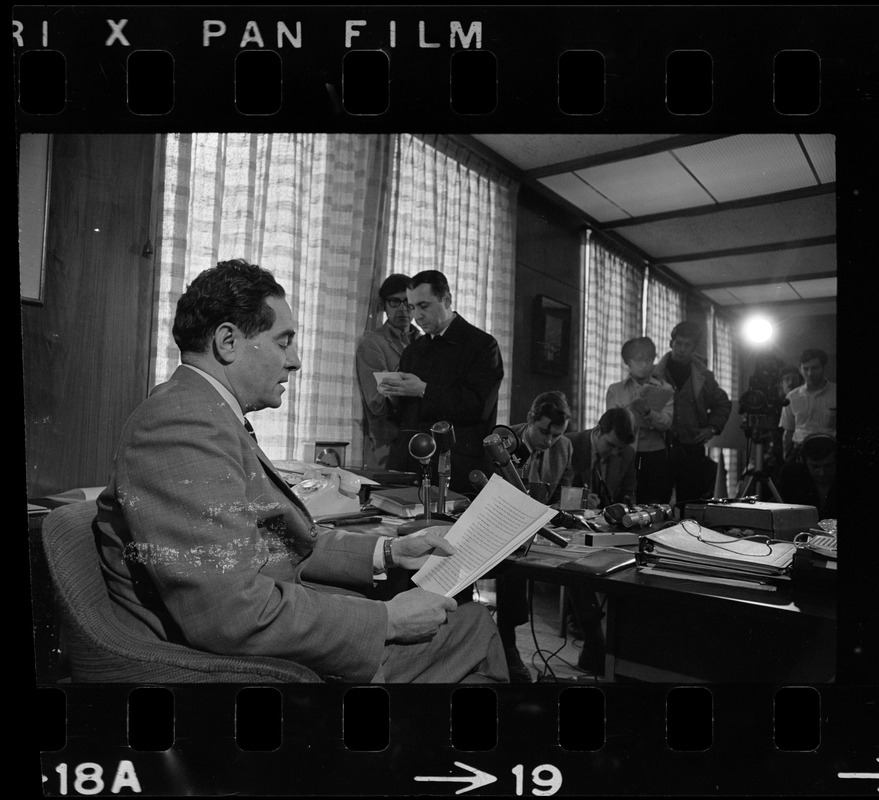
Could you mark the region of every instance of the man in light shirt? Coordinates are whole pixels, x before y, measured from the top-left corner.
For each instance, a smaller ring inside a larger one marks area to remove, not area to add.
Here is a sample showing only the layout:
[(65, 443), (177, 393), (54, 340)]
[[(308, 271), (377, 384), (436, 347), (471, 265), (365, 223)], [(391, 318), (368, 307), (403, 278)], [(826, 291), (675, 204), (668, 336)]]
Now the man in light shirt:
[(781, 411), (780, 426), (783, 430), (783, 452), (785, 461), (789, 461), (797, 457), (803, 441), (812, 433), (821, 433), (836, 437), (837, 430), (836, 384), (826, 379), (825, 372), (828, 356), (824, 350), (811, 348), (803, 351), (800, 357), (800, 371), (806, 383), (789, 392), (786, 399), (790, 402)]

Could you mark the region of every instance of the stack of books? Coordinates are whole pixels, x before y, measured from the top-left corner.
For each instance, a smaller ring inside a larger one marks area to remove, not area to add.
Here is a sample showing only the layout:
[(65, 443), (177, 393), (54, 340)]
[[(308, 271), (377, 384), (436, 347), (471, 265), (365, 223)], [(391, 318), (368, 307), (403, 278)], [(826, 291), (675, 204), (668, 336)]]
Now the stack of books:
[[(405, 487), (396, 489), (383, 489), (371, 491), (369, 504), (374, 507), (389, 514), (405, 518), (413, 518), (424, 512), (424, 506), (421, 487)], [(438, 493), (437, 487), (431, 487), (430, 511), (451, 514), (466, 505), (468, 501), (464, 495), (451, 491), (446, 492), (445, 509), (437, 509), (436, 505)]]
[(789, 584), (791, 567), (796, 548), (792, 542), (768, 540), (764, 537), (747, 538), (729, 535), (703, 527), (693, 520), (684, 520), (677, 525), (643, 536), (639, 542), (638, 569), (643, 574), (770, 591)]

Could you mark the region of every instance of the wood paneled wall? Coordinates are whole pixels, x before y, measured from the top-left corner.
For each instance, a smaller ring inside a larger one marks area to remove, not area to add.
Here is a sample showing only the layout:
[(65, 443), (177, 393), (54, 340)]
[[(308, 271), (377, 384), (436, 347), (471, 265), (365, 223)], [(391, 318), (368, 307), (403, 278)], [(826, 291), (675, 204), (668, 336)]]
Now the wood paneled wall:
[(150, 216), (155, 136), (149, 135), (72, 135), (54, 135), (47, 235), (44, 305), (22, 305), (23, 368), (28, 496), (38, 497), (75, 487), (102, 485), (107, 479), (114, 449), (126, 417), (147, 394), (154, 262), (141, 254), (148, 239), (155, 245)]
[[(569, 216), (527, 187), (522, 187), (519, 196), (516, 245), (515, 334), (513, 350), (511, 420), (498, 420), (503, 424), (523, 423), (534, 398), (543, 391), (560, 390), (573, 402), (572, 391), (576, 373), (577, 346), (576, 342), (584, 300), (580, 285), (580, 222)], [(567, 374), (559, 376), (536, 373), (532, 370), (531, 356), (534, 297), (544, 295), (572, 306), (570, 358)]]

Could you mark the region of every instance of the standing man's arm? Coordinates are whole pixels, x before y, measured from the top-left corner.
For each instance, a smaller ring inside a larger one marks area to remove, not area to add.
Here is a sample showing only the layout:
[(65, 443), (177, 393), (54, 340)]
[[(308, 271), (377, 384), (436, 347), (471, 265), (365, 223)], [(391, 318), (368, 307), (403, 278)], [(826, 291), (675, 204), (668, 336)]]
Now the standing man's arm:
[(360, 342), (356, 351), (356, 370), (362, 396), (365, 403), (370, 412), (377, 416), (388, 414), (388, 404), (386, 398), (378, 392), (377, 383), (373, 374), (375, 372), (393, 371), (397, 368), (397, 364), (389, 364), (386, 355), (371, 337), (367, 337)]

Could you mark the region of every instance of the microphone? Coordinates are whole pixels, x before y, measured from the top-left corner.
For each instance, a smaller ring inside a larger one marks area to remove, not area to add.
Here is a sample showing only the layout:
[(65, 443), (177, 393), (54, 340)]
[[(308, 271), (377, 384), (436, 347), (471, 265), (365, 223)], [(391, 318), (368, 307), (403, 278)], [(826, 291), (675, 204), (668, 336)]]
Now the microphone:
[(422, 464), (422, 491), (425, 522), (429, 524), (431, 519), (430, 498), (430, 459), (436, 451), (436, 442), (430, 434), (424, 433), (419, 433), (410, 438), (409, 449), (410, 455)]
[(455, 442), (455, 435), (453, 426), (447, 421), (439, 421), (432, 426), (430, 430), (434, 438), (439, 455), (438, 462), (438, 487), (436, 513), (444, 513), (446, 506), (446, 497), (451, 471), (451, 449)]
[(488, 479), (482, 471), (478, 470), (474, 470), (470, 472), (468, 477), (471, 485), (477, 493), (483, 489), (488, 484)]
[[(510, 454), (504, 446), (500, 434), (492, 433), (483, 440), (484, 447), (505, 479), (521, 491), (527, 495), (527, 492), (521, 478), (511, 462)], [(567, 547), (568, 543), (564, 537), (546, 528), (541, 528), (537, 533), (562, 547)]]
[(512, 463), (510, 455), (503, 443), (500, 435), (496, 433), (492, 433), (483, 440), (484, 447), (500, 472), (504, 478), (518, 489), (527, 494), (527, 490), (524, 485), (520, 476)]
[(424, 433), (418, 433), (411, 438), (409, 445), (409, 452), (411, 456), (417, 460), (424, 466), (428, 465), (430, 459), (436, 451), (436, 442), (430, 434)]

